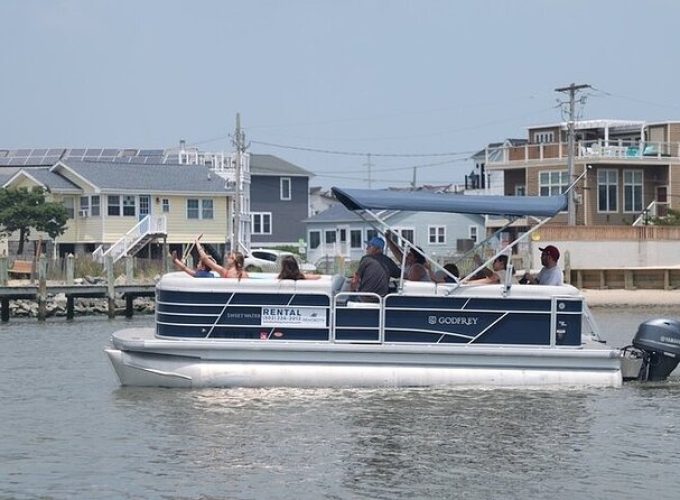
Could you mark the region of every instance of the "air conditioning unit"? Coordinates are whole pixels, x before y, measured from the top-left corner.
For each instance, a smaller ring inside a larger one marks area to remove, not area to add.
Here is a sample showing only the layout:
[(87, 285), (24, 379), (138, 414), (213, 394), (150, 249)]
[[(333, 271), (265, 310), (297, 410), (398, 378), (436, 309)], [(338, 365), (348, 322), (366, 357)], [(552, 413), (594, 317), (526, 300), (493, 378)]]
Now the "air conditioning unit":
[(79, 212), (79, 216), (82, 218), (87, 218), (89, 215), (89, 211), (87, 210), (80, 210)]

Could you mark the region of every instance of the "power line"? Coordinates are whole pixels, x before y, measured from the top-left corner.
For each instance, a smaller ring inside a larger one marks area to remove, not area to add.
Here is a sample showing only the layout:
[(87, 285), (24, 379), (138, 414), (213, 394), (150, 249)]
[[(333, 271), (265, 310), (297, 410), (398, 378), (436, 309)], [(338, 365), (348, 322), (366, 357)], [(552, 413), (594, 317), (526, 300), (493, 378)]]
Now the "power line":
[(294, 150), (326, 154), (348, 156), (359, 156), (364, 157), (370, 154), (373, 157), (396, 157), (407, 158), (430, 157), (459, 156), (473, 153), (477, 150), (455, 152), (435, 153), (376, 153), (368, 152), (346, 151), (319, 149), (315, 148), (289, 145), (285, 145), (254, 140), (250, 140), (251, 144), (256, 144), (284, 149)]

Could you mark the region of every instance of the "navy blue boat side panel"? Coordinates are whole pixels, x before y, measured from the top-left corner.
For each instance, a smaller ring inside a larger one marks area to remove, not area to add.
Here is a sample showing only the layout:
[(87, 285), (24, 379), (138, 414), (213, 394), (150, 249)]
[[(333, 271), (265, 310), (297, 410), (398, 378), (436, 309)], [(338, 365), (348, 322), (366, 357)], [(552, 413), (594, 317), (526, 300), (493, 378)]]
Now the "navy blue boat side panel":
[(227, 292), (223, 293), (211, 292), (182, 291), (164, 290), (158, 290), (158, 302), (167, 302), (183, 304), (219, 304), (223, 305), (230, 300), (232, 294)]
[(470, 339), (453, 335), (444, 335), (441, 333), (417, 331), (408, 331), (392, 329), (385, 329), (385, 342), (395, 342), (438, 343), (468, 343)]
[(465, 304), (467, 300), (455, 297), (429, 297), (392, 295), (387, 297), (385, 301), (386, 307), (393, 308), (404, 308), (423, 307), (449, 309), (461, 309)]
[(582, 313), (583, 306), (581, 300), (557, 300), (557, 309), (559, 312), (563, 312)]
[(502, 313), (456, 311), (400, 310), (387, 310), (385, 317), (385, 328), (421, 331), (430, 331), (437, 336), (447, 333), (454, 333), (472, 337), (476, 336), (501, 317)]
[(156, 316), (156, 321), (163, 323), (168, 323), (188, 325), (206, 325), (210, 326), (214, 324), (219, 315), (219, 313), (208, 315), (201, 314), (181, 315), (169, 314), (158, 312)]
[(471, 298), (464, 309), (478, 310), (527, 311), (550, 311), (551, 305), (551, 301), (547, 299), (504, 299), (500, 298)]
[(349, 309), (337, 308), (335, 321), (336, 327), (379, 327), (380, 309)]
[(376, 329), (358, 330), (354, 329), (345, 331), (340, 331), (336, 330), (336, 340), (340, 341), (373, 342), (377, 342), (379, 339), (379, 331), (376, 327)]
[(183, 315), (204, 314), (214, 314), (215, 316), (219, 315), (224, 307), (223, 305), (212, 305), (190, 304), (185, 305), (169, 304), (157, 302), (156, 305), (156, 311), (160, 313), (171, 313)]
[(549, 345), (550, 341), (550, 314), (543, 315), (514, 313), (502, 319), (479, 337), (474, 343), (515, 344), (520, 344)]
[(324, 295), (296, 294), (287, 293), (283, 294), (250, 294), (236, 293), (230, 304), (239, 305), (255, 305), (278, 306), (329, 306), (330, 302), (330, 298)]
[(571, 345), (576, 346), (581, 344), (582, 320), (581, 316), (577, 314), (557, 314), (556, 343), (559, 345)]

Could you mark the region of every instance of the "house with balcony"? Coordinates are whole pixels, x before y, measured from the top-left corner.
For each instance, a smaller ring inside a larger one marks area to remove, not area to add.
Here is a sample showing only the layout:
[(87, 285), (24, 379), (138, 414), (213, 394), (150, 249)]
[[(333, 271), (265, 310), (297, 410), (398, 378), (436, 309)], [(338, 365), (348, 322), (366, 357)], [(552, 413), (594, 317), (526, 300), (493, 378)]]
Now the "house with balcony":
[(223, 249), (231, 220), (229, 208), (233, 192), (226, 189), (224, 180), (214, 174), (210, 167), (202, 165), (108, 163), (67, 159), (58, 161), (51, 167), (23, 167), (3, 181), (3, 188), (40, 187), (47, 191), (49, 201), (64, 203), (69, 215), (66, 231), (53, 242), (55, 254), (78, 253), (104, 253), (118, 244), (124, 244), (126, 254), (141, 251), (149, 255), (162, 251), (162, 243), (179, 250), (203, 233), (202, 241)]
[[(646, 217), (664, 214), (667, 208), (678, 207), (680, 200), (680, 121), (655, 122), (612, 120), (584, 120), (575, 122), (574, 178), (589, 168), (584, 178), (575, 187), (576, 225), (630, 225), (644, 221)], [(484, 164), (487, 171), (499, 171), (503, 173), (504, 195), (548, 195), (563, 192), (571, 182), (568, 172), (568, 123), (562, 123), (529, 127), (527, 141), (523, 144), (506, 144), (499, 147), (487, 147), (484, 156)], [(566, 213), (555, 218), (554, 224), (563, 224), (568, 221)]]

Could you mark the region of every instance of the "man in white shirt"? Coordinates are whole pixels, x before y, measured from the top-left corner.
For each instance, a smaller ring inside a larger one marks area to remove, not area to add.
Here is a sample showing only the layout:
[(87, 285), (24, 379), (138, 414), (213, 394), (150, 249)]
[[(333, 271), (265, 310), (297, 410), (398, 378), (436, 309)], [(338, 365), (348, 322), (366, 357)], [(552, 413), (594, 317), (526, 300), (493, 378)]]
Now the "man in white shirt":
[(541, 252), (541, 262), (543, 266), (539, 273), (535, 276), (533, 276), (526, 274), (523, 281), (526, 280), (526, 283), (534, 284), (559, 286), (563, 284), (563, 273), (557, 264), (560, 256), (559, 250), (554, 245), (549, 245), (543, 248), (538, 248)]

